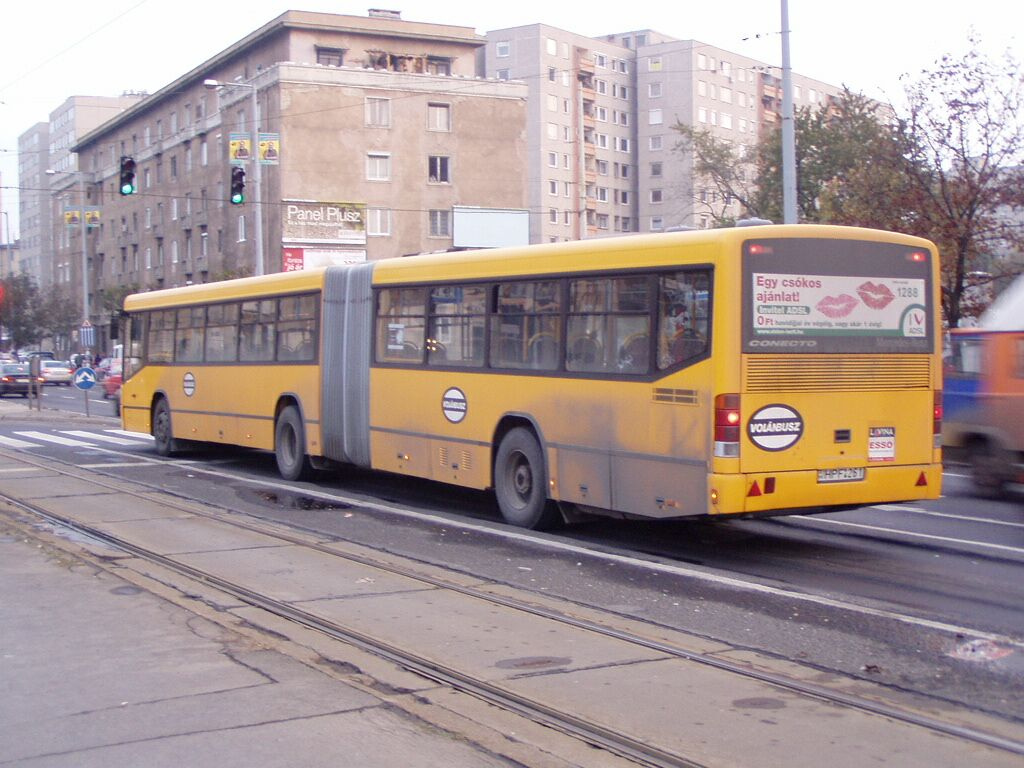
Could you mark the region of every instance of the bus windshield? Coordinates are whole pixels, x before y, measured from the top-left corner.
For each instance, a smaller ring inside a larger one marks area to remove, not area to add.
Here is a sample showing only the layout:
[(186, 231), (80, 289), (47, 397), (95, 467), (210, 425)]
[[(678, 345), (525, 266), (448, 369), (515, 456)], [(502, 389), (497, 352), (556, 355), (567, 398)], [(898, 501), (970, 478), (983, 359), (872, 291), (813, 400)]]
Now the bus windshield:
[(898, 244), (834, 239), (792, 238), (751, 240), (745, 242), (743, 252), (743, 351), (749, 353), (931, 353), (934, 336), (930, 252)]

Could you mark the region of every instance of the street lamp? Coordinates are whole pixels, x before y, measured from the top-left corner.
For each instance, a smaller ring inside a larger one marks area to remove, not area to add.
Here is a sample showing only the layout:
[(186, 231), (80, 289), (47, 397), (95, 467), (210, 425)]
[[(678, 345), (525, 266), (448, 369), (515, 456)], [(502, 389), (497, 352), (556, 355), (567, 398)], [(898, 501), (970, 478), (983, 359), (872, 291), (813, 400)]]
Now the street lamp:
[(83, 325), (89, 322), (90, 312), (88, 281), (88, 272), (86, 208), (85, 174), (81, 171), (58, 171), (48, 168), (45, 172), (49, 176), (60, 175), (71, 175), (77, 177), (80, 199), (80, 212), (79, 219), (81, 239), (81, 263), (83, 300)]
[(259, 159), (259, 113), (258, 88), (254, 83), (232, 82), (224, 82), (214, 79), (204, 79), (203, 86), (211, 90), (223, 87), (239, 87), (251, 89), (251, 96), (253, 116), (252, 145), (254, 149), (254, 186), (252, 198), (253, 203), (256, 247), (256, 254), (255, 275), (264, 275), (264, 258), (262, 224), (261, 193), (261, 165)]

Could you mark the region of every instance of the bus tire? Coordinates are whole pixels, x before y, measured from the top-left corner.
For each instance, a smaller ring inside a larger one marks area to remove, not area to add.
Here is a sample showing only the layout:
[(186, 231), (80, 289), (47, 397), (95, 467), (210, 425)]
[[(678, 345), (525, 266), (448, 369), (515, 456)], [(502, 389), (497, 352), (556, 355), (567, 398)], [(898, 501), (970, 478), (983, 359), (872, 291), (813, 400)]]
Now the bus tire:
[(305, 444), (304, 427), (297, 407), (289, 406), (282, 410), (278, 417), (275, 429), (275, 455), (279, 473), (285, 480), (294, 481), (307, 479), (312, 473), (312, 466), (305, 452)]
[(547, 480), (542, 450), (532, 431), (522, 427), (517, 427), (508, 432), (501, 440), (496, 457), (494, 471), (494, 486), (499, 508), (504, 519), (508, 524), (531, 529), (544, 529), (556, 526), (561, 520), (557, 507), (547, 499)]
[(173, 435), (170, 407), (166, 399), (160, 398), (154, 407), (152, 425), (152, 432), (156, 453), (161, 456), (170, 456), (176, 451), (177, 445)]

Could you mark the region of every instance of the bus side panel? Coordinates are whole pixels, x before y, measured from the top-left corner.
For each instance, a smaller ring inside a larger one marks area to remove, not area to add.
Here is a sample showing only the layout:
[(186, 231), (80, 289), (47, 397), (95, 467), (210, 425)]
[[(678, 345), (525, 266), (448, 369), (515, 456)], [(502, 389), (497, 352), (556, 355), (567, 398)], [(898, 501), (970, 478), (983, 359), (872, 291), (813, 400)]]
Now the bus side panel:
[(369, 374), (373, 336), (373, 301), (371, 283), (374, 264), (368, 263), (359, 266), (330, 268), (326, 273), (323, 300), (322, 361), (322, 396), (321, 411), (323, 418), (321, 427), (323, 455), (329, 458), (366, 467), (370, 465), (369, 419)]

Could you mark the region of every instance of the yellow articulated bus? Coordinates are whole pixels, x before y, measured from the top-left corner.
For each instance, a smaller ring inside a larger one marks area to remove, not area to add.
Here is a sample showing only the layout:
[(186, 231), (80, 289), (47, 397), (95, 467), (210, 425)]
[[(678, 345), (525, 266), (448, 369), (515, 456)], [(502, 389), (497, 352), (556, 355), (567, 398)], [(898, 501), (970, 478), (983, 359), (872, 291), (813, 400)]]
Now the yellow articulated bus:
[(939, 497), (941, 481), (941, 350), (936, 249), (928, 241), (880, 231), (812, 225), (770, 225), (658, 234), (412, 257), (243, 279), (132, 295), (125, 300), (132, 364), (121, 395), (125, 429), (154, 434), (157, 453), (168, 455), (186, 441), (224, 443), (274, 451), (282, 477), (296, 480), (338, 462), (493, 491), (506, 522), (542, 528), (583, 512), (629, 517), (745, 516), (819, 512), (879, 503)]

